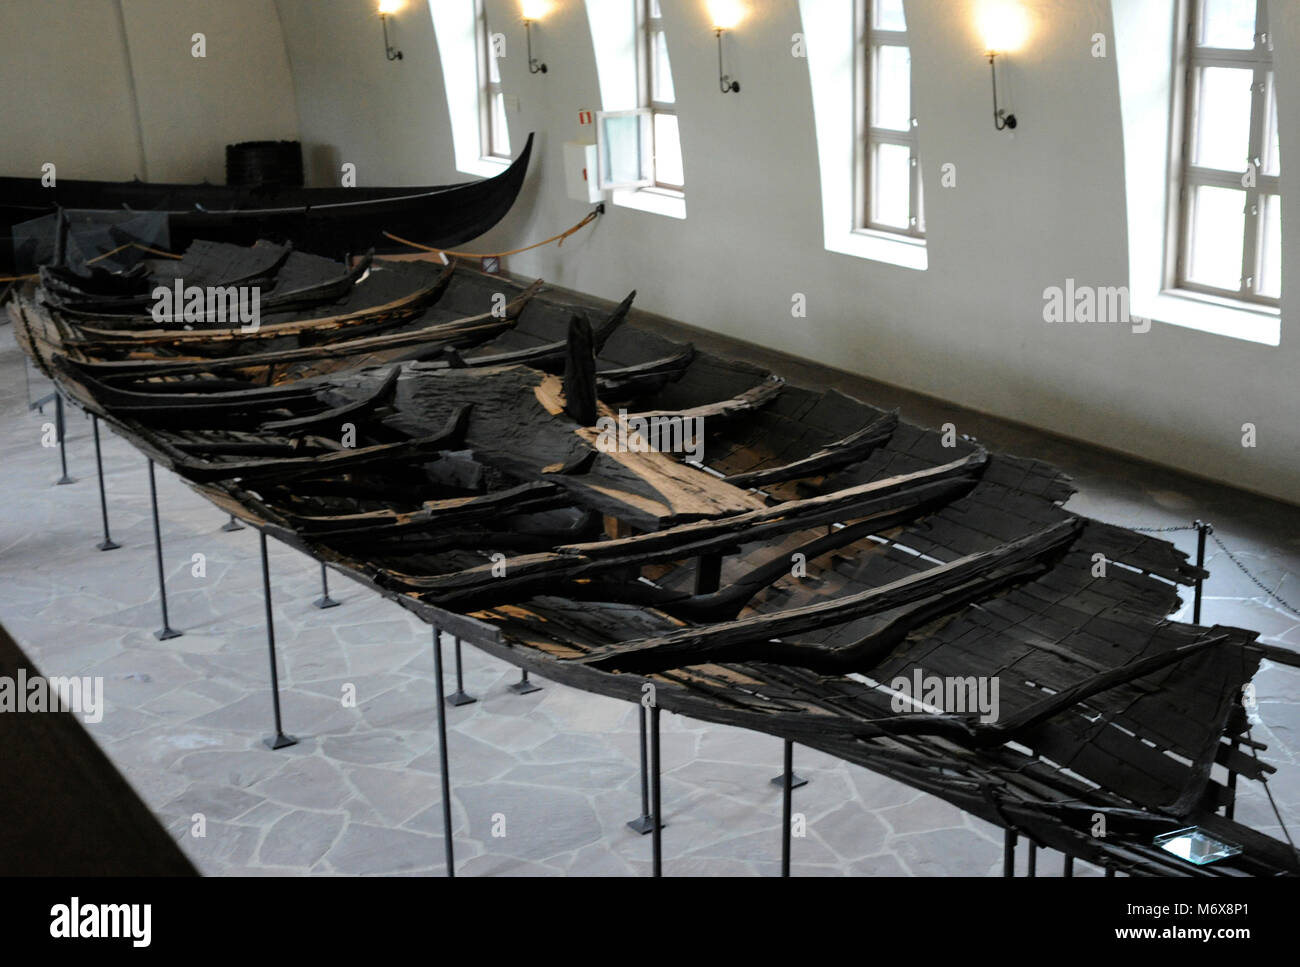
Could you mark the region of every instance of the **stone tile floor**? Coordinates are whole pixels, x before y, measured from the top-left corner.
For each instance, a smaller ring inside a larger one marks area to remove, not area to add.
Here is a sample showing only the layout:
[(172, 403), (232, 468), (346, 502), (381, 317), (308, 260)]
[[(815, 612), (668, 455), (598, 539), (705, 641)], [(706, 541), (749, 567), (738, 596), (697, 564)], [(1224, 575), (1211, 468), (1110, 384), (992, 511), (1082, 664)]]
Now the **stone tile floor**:
[[(7, 325), (0, 338), (0, 618), (44, 674), (104, 676), (107, 710), (91, 733), (205, 875), (439, 874), (444, 868), (430, 630), (396, 606), (334, 574), (331, 591), (342, 607), (318, 611), (319, 570), (309, 559), (272, 541), (270, 554), (285, 729), (303, 741), (276, 753), (260, 744), (272, 724), (258, 542), (254, 531), (223, 532), (219, 513), (166, 471), (158, 479), (171, 622), (184, 636), (161, 643), (152, 635), (160, 623), (145, 459), (111, 432), (102, 435), (112, 534), (123, 548), (102, 554), (91, 424), (79, 411), (69, 410), (67, 445), (74, 485), (56, 486), (58, 451), (41, 447), (41, 430), (54, 411), (27, 413), (24, 363)], [(457, 869), (461, 875), (646, 875), (651, 843), (624, 825), (639, 812), (637, 708), (546, 682), (542, 691), (521, 697), (508, 690), (518, 671), (469, 647), (464, 650), (465, 688), (480, 701), (449, 711)], [(832, 384), (933, 426), (950, 419), (993, 446), (1040, 455), (1075, 473), (1082, 490), (1071, 505), (1105, 520), (1159, 526), (1206, 516), (1266, 585), (1294, 603), (1300, 598), (1300, 511), (838, 373), (783, 359), (788, 375)], [(812, 781), (795, 793), (795, 810), (807, 817), (807, 836), (793, 841), (794, 875), (999, 875), (1002, 832), (937, 799), (865, 770), (799, 747), (795, 770)], [(667, 715), (662, 720), (665, 873), (669, 875), (775, 875), (779, 864), (780, 789), (768, 783), (781, 764), (779, 739)], [(1293, 832), (1300, 831), (1300, 671), (1269, 664), (1257, 679), (1265, 757), (1280, 768), (1270, 785)], [(1212, 546), (1205, 620), (1260, 629), (1269, 641), (1300, 649), (1300, 618), (1273, 603)], [(1278, 836), (1277, 823), (1262, 793), (1249, 787), (1239, 803), (1238, 817)], [(1059, 874), (1059, 857), (1041, 856), (1042, 874)], [(722, 342), (693, 332), (697, 344)], [(33, 375), (34, 394), (48, 386)]]

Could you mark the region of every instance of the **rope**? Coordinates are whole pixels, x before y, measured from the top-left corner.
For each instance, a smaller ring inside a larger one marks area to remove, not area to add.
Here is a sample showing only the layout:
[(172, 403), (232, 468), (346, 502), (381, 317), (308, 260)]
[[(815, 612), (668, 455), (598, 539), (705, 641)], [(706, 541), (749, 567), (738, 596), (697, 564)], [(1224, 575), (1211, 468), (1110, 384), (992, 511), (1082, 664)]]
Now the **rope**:
[(416, 249), (435, 254), (474, 259), (499, 258), (524, 252), (556, 242), (561, 247), (565, 240), (596, 219), (603, 212), (603, 205), (591, 212), (580, 221), (563, 232), (537, 243), (508, 251), (492, 253), (474, 253), (441, 249), (428, 246), (396, 236), (386, 231), (382, 233), (389, 239)]
[(183, 256), (146, 246), (137, 242), (130, 242), (118, 247), (86, 261), (85, 265), (91, 265), (129, 248), (136, 248), (151, 254), (172, 259), (181, 259)]

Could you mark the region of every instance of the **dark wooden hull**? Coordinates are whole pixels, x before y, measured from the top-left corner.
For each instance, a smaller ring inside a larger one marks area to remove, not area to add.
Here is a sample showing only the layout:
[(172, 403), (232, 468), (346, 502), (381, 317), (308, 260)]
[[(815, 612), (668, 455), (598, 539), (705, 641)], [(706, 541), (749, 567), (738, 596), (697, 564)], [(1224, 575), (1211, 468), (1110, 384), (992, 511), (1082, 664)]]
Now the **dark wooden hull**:
[(0, 268), (13, 266), (12, 229), (16, 224), (50, 214), (59, 207), (77, 210), (159, 212), (166, 214), (171, 251), (181, 252), (197, 239), (251, 245), (260, 239), (293, 242), (299, 250), (334, 257), (367, 251), (394, 252), (406, 249), (383, 236), (385, 231), (433, 247), (453, 247), (485, 233), (504, 217), (516, 200), (527, 171), (533, 143), (532, 134), (518, 158), (502, 173), (489, 179), (441, 187), (345, 188), (304, 188), (267, 191), (246, 188), (59, 180), (53, 188), (42, 188), (39, 179), (0, 178)]
[[(1229, 743), (1251, 743), (1238, 698), (1268, 650), (1247, 630), (1172, 622), (1178, 591), (1201, 575), (1172, 544), (1068, 512), (1069, 479), (1042, 462), (987, 452), (841, 394), (790, 385), (754, 366), (705, 354), (628, 326), (595, 332), (581, 317), (569, 320), (562, 355), (553, 347), (559, 321), (538, 328), (512, 327), (449, 358), (303, 378), (279, 388), (171, 394), (160, 406), (101, 386), (75, 365), (53, 370), (66, 392), (98, 409), (118, 432), (219, 506), (383, 594), (431, 624), (535, 673), (587, 690), (638, 702), (650, 693), (658, 707), (795, 741), (886, 774), (1053, 849), (1132, 874), (1214, 876), (1300, 874), (1300, 862), (1288, 845), (1218, 813), (1234, 794), (1213, 768), (1228, 766), (1245, 782), (1265, 779), (1273, 768)], [(635, 413), (705, 418), (705, 446), (699, 462), (598, 446), (591, 414), (630, 427), (624, 404)], [(1001, 710), (990, 720), (945, 698), (931, 712), (897, 706), (898, 684), (917, 675), (1000, 682)], [(1192, 866), (1152, 846), (1153, 835), (1196, 824), (1245, 850), (1208, 868)], [(333, 442), (343, 422), (357, 430), (355, 447)], [(1106, 837), (1094, 835), (1097, 814), (1105, 817)]]

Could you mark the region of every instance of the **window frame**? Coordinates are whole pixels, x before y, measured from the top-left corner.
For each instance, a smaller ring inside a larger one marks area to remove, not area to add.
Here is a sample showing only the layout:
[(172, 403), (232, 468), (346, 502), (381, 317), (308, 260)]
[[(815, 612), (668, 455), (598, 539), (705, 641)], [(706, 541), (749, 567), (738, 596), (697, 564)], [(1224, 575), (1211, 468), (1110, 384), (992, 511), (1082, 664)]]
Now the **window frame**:
[[(657, 130), (656, 120), (659, 115), (667, 115), (679, 119), (676, 102), (663, 102), (654, 100), (655, 82), (655, 41), (658, 34), (666, 36), (661, 15), (654, 18), (652, 7), (653, 0), (637, 0), (638, 62), (638, 80), (639, 102), (650, 114), (650, 129), (653, 184), (645, 186), (658, 191), (684, 195), (685, 185), (662, 182), (659, 177)], [(680, 151), (680, 124), (679, 120), (679, 146)]]
[[(493, 52), (492, 47), (493, 37), (488, 20), (485, 0), (475, 0), (475, 22), (478, 72), (480, 152), (484, 160), (509, 162), (513, 157), (510, 150), (508, 121), (506, 117), (503, 86), (500, 80), (492, 81)], [(495, 119), (494, 106), (499, 97), (502, 101), (502, 122), (505, 126), (505, 132), (499, 132)], [(499, 144), (504, 133), (505, 146)]]
[[(1165, 264), (1166, 286), (1176, 294), (1190, 295), (1206, 301), (1233, 304), (1255, 311), (1280, 309), (1280, 296), (1259, 295), (1258, 290), (1265, 196), (1276, 196), (1282, 202), (1280, 173), (1268, 176), (1263, 170), (1271, 99), (1277, 97), (1267, 0), (1256, 0), (1255, 46), (1250, 49), (1208, 47), (1198, 44), (1206, 0), (1185, 0), (1180, 6), (1178, 27), (1179, 47), (1173, 86), (1171, 154)], [(1193, 139), (1197, 136), (1198, 80), (1201, 68), (1252, 69), (1251, 112), (1247, 149), (1242, 170), (1235, 172), (1193, 164)], [(1216, 287), (1188, 278), (1193, 238), (1193, 219), (1196, 188), (1214, 187), (1243, 192), (1242, 258), (1237, 290)], [(1241, 182), (1252, 162), (1256, 165), (1254, 187), (1245, 187)]]
[[(872, 126), (872, 107), (877, 78), (877, 49), (884, 46), (904, 47), (910, 53), (909, 32), (889, 30), (876, 27), (877, 0), (858, 0), (855, 9), (854, 103), (854, 230), (861, 233), (878, 233), (916, 244), (924, 244), (926, 238), (922, 175), (917, 134), (918, 120), (915, 114), (915, 84), (909, 70), (909, 128), (905, 131)], [(877, 145), (894, 144), (908, 148), (910, 156), (908, 226), (903, 228), (874, 220), (873, 161)]]

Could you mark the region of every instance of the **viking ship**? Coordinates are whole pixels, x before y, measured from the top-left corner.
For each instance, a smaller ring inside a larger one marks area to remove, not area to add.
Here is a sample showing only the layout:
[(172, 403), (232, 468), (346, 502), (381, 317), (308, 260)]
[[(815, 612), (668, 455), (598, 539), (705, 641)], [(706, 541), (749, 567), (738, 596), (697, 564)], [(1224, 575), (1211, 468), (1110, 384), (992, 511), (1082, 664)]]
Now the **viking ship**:
[(47, 188), (39, 178), (0, 177), (0, 268), (28, 270), (24, 263), (32, 258), (14, 232), (16, 226), (63, 210), (120, 217), (124, 212), (157, 214), (165, 220), (169, 249), (180, 252), (197, 239), (251, 245), (260, 239), (291, 240), (303, 251), (334, 257), (375, 249), (391, 252), (400, 248), (383, 234), (387, 232), (433, 247), (448, 248), (484, 234), (505, 216), (517, 198), (529, 165), (533, 139), (531, 133), (520, 155), (502, 173), (484, 180), (434, 187), (275, 188), (90, 181), (59, 179)]
[[(25, 347), (65, 391), (216, 505), (400, 604), (429, 623), (528, 671), (593, 692), (637, 702), (651, 689), (658, 709), (771, 734), (883, 773), (1046, 847), (1128, 874), (1215, 876), (1300, 874), (1300, 858), (1291, 846), (1228, 816), (1239, 780), (1264, 782), (1272, 771), (1252, 733), (1242, 694), (1264, 658), (1296, 664), (1295, 653), (1259, 643), (1253, 630), (1173, 621), (1180, 591), (1205, 575), (1169, 542), (1070, 512), (1071, 481), (1051, 466), (928, 429), (838, 391), (797, 386), (770, 372), (623, 323), (630, 299), (602, 320), (554, 304), (465, 343), (434, 336), (415, 360), (352, 354), (324, 371), (320, 352), (289, 378), (269, 377), (257, 352), (215, 361), (165, 355), (190, 351), (151, 343), (113, 359), (101, 343), (79, 351), (54, 310), (29, 296), (11, 309)], [(1193, 826), (1240, 851), (1211, 865), (1194, 865), (1156, 846), (1156, 837)], [(953, 690), (918, 695), (908, 682), (997, 682), (998, 709), (973, 708)], [(702, 448), (690, 455), (648, 445), (647, 426), (701, 429)]]

